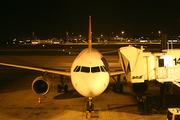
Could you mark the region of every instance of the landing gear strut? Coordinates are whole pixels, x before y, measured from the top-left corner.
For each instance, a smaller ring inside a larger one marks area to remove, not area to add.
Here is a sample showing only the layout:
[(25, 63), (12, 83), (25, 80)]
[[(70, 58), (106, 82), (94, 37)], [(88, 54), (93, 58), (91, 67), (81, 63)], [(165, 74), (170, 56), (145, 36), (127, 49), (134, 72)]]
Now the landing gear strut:
[(92, 101), (92, 98), (89, 97), (87, 100), (87, 104), (86, 117), (88, 119), (90, 119), (92, 115), (93, 112), (94, 114), (94, 105)]
[(57, 87), (57, 91), (59, 94), (62, 90), (63, 88), (65, 92), (68, 92), (68, 85), (66, 83), (64, 86), (64, 84), (66, 80), (67, 79), (63, 80), (63, 75), (60, 75), (60, 85), (59, 83)]
[(87, 111), (92, 112), (90, 111), (94, 111), (94, 105), (92, 101), (92, 98), (88, 98), (87, 103)]

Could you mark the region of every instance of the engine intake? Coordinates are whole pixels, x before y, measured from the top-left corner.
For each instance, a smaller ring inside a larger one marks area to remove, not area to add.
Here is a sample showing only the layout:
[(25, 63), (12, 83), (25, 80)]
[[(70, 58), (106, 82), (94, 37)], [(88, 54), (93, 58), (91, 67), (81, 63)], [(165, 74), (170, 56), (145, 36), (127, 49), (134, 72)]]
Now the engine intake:
[(45, 95), (49, 92), (51, 85), (51, 79), (46, 76), (40, 76), (38, 77), (34, 80), (32, 84), (32, 88), (33, 92), (39, 95)]

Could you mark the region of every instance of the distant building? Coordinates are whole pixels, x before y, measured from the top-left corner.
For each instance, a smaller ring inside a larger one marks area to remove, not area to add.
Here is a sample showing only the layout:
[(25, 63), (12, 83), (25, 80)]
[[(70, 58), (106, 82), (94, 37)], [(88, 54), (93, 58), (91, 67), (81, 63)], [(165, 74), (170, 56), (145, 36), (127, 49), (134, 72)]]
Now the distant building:
[(48, 45), (55, 44), (60, 44), (60, 41), (56, 39), (55, 40), (51, 39), (52, 40), (31, 40), (31, 44), (35, 45), (46, 44), (50, 44)]

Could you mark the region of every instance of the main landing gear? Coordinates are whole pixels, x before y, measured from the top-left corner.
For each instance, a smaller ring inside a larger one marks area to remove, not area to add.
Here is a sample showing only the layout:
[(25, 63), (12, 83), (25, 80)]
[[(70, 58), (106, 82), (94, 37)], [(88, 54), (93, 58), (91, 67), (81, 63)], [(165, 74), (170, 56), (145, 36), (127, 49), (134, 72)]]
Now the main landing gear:
[(66, 84), (64, 85), (65, 82), (67, 78), (64, 80), (63, 79), (63, 75), (60, 75), (60, 84), (58, 84), (57, 88), (57, 92), (60, 93), (64, 88), (64, 92), (68, 92), (68, 85)]

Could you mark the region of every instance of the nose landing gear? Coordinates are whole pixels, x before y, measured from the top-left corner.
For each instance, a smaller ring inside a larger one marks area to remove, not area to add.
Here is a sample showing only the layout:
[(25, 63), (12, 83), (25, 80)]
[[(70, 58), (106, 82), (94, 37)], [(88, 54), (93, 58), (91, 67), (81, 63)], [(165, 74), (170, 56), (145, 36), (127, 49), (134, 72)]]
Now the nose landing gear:
[(87, 101), (87, 111), (92, 112), (90, 111), (94, 111), (94, 105), (92, 101), (92, 98), (89, 97)]
[(99, 118), (99, 116), (98, 111), (95, 111), (94, 109), (94, 105), (92, 101), (92, 98), (89, 97), (87, 100), (87, 104), (86, 117), (87, 119), (94, 118)]

